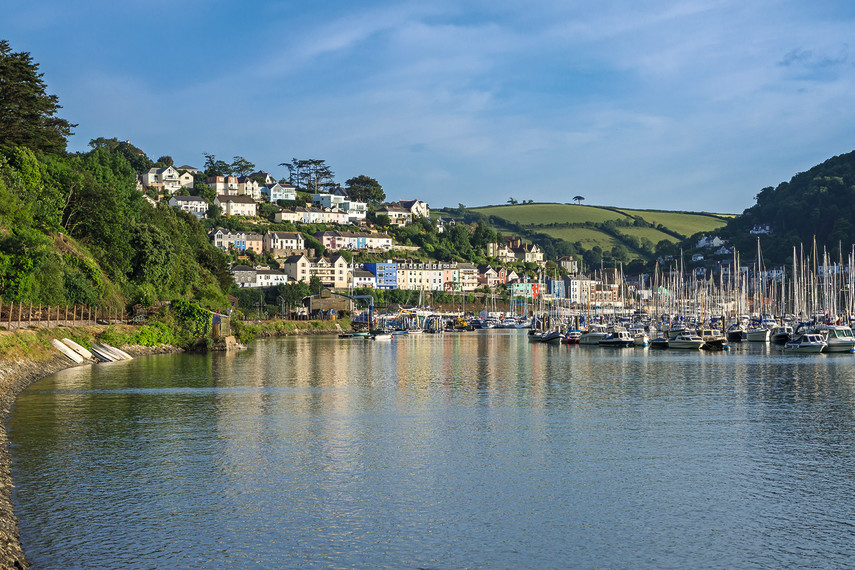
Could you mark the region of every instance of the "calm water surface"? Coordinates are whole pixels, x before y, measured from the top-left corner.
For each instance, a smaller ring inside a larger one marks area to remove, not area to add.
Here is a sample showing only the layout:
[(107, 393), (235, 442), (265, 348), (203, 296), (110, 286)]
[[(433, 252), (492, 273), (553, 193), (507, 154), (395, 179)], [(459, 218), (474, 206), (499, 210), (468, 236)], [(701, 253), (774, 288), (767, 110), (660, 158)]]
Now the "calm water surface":
[(38, 382), (19, 397), (8, 424), (12, 446), (15, 503), (27, 556), (40, 568), (97, 567), (180, 568), (383, 567), (395, 568), (714, 567), (851, 566), (855, 558), (855, 359), (852, 355), (791, 355), (748, 344), (726, 353), (531, 345), (519, 331), (402, 337), (386, 343), (332, 338), (292, 338), (260, 341), (238, 354), (160, 356), (68, 370)]

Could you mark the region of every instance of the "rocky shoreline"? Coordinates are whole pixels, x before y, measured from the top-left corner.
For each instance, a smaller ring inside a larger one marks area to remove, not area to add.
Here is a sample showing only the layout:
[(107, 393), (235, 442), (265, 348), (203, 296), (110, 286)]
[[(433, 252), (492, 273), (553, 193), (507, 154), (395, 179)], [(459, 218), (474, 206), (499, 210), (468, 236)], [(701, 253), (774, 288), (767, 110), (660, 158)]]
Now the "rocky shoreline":
[[(44, 361), (24, 360), (0, 360), (0, 568), (28, 568), (29, 564), (26, 559), (20, 540), (20, 536), (11, 496), (13, 485), (11, 473), (11, 459), (6, 426), (6, 422), (17, 396), (36, 381), (59, 371), (76, 366), (86, 366), (91, 364), (74, 364), (68, 359), (58, 354)], [(152, 347), (134, 345), (121, 348), (133, 356), (174, 353), (183, 351), (179, 347), (167, 345)]]

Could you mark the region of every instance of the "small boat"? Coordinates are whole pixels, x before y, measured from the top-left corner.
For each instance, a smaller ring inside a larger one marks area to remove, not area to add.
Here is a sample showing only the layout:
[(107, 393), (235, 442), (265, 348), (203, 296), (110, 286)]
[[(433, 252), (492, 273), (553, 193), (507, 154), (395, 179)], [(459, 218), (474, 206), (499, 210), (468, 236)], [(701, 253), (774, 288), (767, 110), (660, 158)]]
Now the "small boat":
[(684, 331), (672, 339), (669, 339), (669, 348), (674, 349), (686, 349), (695, 350), (700, 349), (704, 342), (704, 340), (698, 335), (689, 331)]
[(125, 360), (131, 360), (134, 358), (130, 354), (120, 349), (107, 344), (103, 344), (103, 346), (112, 351), (116, 353), (120, 356)]
[(853, 352), (855, 349), (855, 337), (851, 328), (845, 325), (822, 325), (815, 331), (824, 336), (827, 345), (824, 352)]
[(727, 340), (730, 342), (741, 342), (746, 340), (746, 335), (747, 329), (744, 325), (740, 323), (736, 323), (727, 328)]
[(763, 327), (757, 327), (748, 329), (745, 334), (745, 340), (748, 342), (762, 342), (764, 343), (769, 342), (770, 336), (770, 329)]
[(552, 331), (545, 331), (540, 335), (539, 339), (541, 343), (559, 344), (562, 340), (564, 335), (558, 330), (554, 330)]
[(116, 362), (122, 359), (116, 355), (112, 354), (104, 349), (101, 345), (92, 345), (91, 351), (95, 358), (103, 362)]
[(634, 338), (627, 330), (615, 330), (615, 331), (599, 341), (599, 346), (612, 347), (616, 347), (620, 348), (625, 347), (629, 347), (634, 345)]
[(651, 340), (650, 343), (650, 348), (655, 349), (665, 349), (669, 348), (669, 339), (666, 337), (658, 337)]
[(633, 337), (634, 345), (637, 346), (648, 346), (650, 342), (649, 337), (643, 327), (635, 327), (630, 329), (629, 333)]
[(728, 346), (727, 337), (719, 331), (714, 329), (701, 329), (699, 336), (705, 341), (701, 348), (705, 350), (725, 350), (729, 348)]
[(786, 325), (779, 325), (772, 328), (770, 332), (770, 340), (773, 344), (782, 345), (786, 344), (792, 338), (794, 330), (792, 326)]
[(782, 350), (786, 352), (820, 353), (826, 348), (827, 345), (821, 334), (815, 333), (805, 333), (789, 341), (784, 345)]
[(101, 343), (101, 344), (92, 344), (93, 352), (98, 356), (100, 354), (109, 356), (113, 359), (108, 361), (122, 361), (131, 359), (130, 356), (107, 344)]
[(601, 324), (592, 324), (587, 331), (580, 336), (579, 344), (593, 345), (597, 345), (601, 339), (605, 338), (608, 334), (606, 326)]
[(67, 346), (85, 359), (90, 359), (90, 360), (94, 358), (91, 352), (79, 344), (72, 340), (67, 338), (63, 338), (61, 342)]
[(567, 333), (562, 340), (562, 344), (578, 344), (579, 340), (582, 335), (580, 331), (576, 330), (572, 330)]
[(66, 345), (62, 342), (56, 339), (51, 339), (51, 345), (61, 353), (69, 359), (78, 364), (84, 362), (84, 358), (79, 354)]
[(391, 332), (385, 330), (380, 329), (371, 331), (369, 338), (372, 340), (378, 340), (382, 341), (391, 340), (392, 336)]

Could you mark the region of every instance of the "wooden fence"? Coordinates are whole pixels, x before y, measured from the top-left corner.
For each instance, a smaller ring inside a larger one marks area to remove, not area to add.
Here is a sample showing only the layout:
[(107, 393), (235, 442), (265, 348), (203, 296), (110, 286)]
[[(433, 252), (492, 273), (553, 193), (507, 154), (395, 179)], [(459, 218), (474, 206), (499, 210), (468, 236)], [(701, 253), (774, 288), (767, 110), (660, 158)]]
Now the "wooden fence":
[(0, 301), (0, 326), (6, 330), (21, 329), (34, 327), (39, 328), (46, 328), (82, 326), (118, 324), (127, 323), (124, 309), (120, 310), (79, 305), (74, 306), (56, 307), (30, 304), (26, 305), (21, 302), (8, 304)]

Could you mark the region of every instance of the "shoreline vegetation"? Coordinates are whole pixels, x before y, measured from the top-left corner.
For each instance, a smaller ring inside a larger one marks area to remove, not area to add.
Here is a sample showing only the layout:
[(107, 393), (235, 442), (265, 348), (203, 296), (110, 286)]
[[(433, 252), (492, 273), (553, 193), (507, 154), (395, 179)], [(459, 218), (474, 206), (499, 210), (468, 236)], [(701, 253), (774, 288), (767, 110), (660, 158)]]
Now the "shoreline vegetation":
[[(14, 484), (11, 473), (11, 459), (6, 423), (17, 396), (37, 381), (65, 369), (93, 364), (76, 364), (50, 347), (50, 340), (68, 337), (82, 341), (85, 345), (107, 338), (133, 338), (142, 327), (134, 325), (97, 325), (80, 327), (34, 328), (0, 332), (0, 565), (4, 568), (29, 568), (22, 544), (11, 495)], [(322, 334), (336, 334), (335, 323), (348, 327), (349, 321), (294, 321), (271, 320), (255, 323), (243, 323), (245, 330), (255, 338)], [(186, 349), (173, 344), (157, 344), (153, 346), (145, 346), (138, 344), (121, 344), (120, 348), (135, 357), (182, 352)]]

